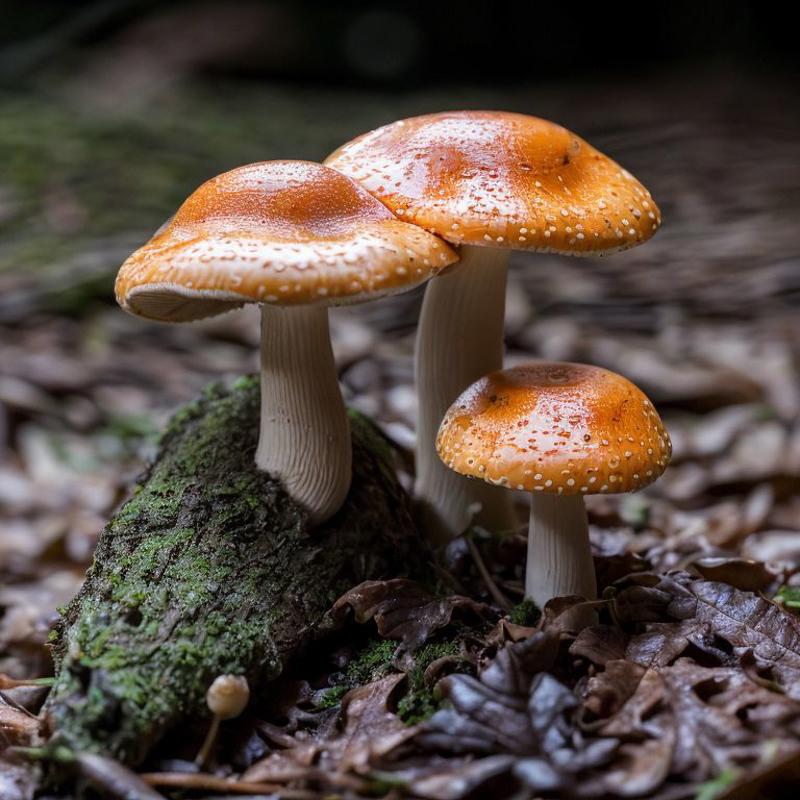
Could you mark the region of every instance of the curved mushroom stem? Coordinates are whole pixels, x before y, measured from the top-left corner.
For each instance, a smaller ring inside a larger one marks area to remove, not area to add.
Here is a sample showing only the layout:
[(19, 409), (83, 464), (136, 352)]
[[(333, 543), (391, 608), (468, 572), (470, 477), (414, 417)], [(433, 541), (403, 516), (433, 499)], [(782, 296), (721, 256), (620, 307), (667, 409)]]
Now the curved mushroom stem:
[(202, 745), (195, 758), (195, 763), (199, 768), (204, 769), (207, 765), (214, 745), (218, 735), (221, 719), (219, 715), (214, 715), (210, 726)]
[(473, 520), (493, 531), (513, 529), (517, 525), (509, 491), (458, 475), (441, 462), (436, 452), (435, 445), (438, 428), (449, 407), (464, 389), (485, 374), (502, 368), (506, 277), (509, 253), (506, 249), (463, 246), (458, 266), (428, 282), (419, 321), (415, 357), (415, 374), (418, 402), (416, 473), (416, 494), (422, 505), (425, 527), (430, 536), (440, 542), (446, 542), (463, 532)]
[(541, 609), (552, 597), (578, 595), (590, 600), (596, 599), (597, 592), (596, 579), (589, 540), (587, 515), (582, 495), (562, 496), (547, 494), (534, 494), (531, 498), (530, 520), (525, 585), (525, 596), (531, 598)]
[(255, 460), (258, 467), (281, 480), (291, 497), (308, 509), (310, 524), (319, 524), (334, 514), (342, 505), (350, 487), (352, 468), (352, 456), (349, 422), (340, 390), (330, 339), (327, 307), (304, 306), (280, 308), (264, 305), (262, 309), (261, 368), (261, 428)]

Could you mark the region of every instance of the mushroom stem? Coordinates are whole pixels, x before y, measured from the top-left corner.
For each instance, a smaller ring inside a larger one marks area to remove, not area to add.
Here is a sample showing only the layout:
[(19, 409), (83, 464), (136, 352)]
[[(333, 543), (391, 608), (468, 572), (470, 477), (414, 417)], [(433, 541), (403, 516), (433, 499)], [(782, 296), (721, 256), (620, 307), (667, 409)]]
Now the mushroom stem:
[(280, 479), (289, 495), (308, 510), (310, 524), (319, 524), (333, 515), (341, 506), (348, 492), (351, 480), (352, 455), (349, 422), (340, 390), (330, 339), (327, 307), (301, 306), (278, 308), (263, 304), (261, 332), (261, 428), (255, 460), (259, 468)]
[(195, 758), (195, 763), (199, 768), (203, 769), (207, 766), (212, 750), (217, 738), (221, 721), (221, 717), (215, 714), (212, 718), (212, 721), (202, 745)]
[(509, 253), (506, 249), (465, 246), (460, 249), (461, 259), (458, 266), (431, 280), (427, 285), (419, 322), (415, 358), (415, 373), (418, 401), (416, 472), (416, 494), (422, 506), (425, 529), (434, 540), (444, 543), (463, 532), (473, 520), (492, 531), (514, 529), (516, 522), (509, 491), (479, 481), (472, 481), (450, 470), (437, 456), (435, 445), (438, 428), (449, 407), (465, 388), (484, 375), (502, 368), (506, 277)]
[(578, 595), (590, 600), (596, 599), (597, 586), (588, 532), (588, 522), (584, 501), (582, 495), (566, 496), (540, 493), (532, 495), (531, 502), (525, 588), (525, 596), (531, 598), (541, 609), (552, 597)]

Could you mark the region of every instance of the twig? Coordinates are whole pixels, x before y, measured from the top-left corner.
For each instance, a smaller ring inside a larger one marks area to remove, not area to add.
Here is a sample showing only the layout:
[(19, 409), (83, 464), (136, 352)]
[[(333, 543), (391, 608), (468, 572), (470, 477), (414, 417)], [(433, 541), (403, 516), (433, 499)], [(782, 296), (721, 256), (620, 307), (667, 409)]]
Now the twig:
[(470, 534), (467, 534), (465, 538), (472, 557), (480, 574), (482, 579), (486, 585), (489, 592), (497, 605), (504, 610), (509, 610), (512, 606), (492, 578)]
[(22, 687), (49, 687), (53, 685), (56, 680), (52, 677), (39, 678), (31, 679), (14, 679), (4, 673), (0, 673), (0, 690), (12, 689)]
[(166, 773), (143, 773), (138, 776), (150, 786), (208, 790), (213, 791), (222, 791), (246, 795), (250, 794), (254, 795), (270, 793), (279, 793), (280, 797), (289, 800), (317, 800), (320, 794), (308, 790), (287, 788), (279, 784), (236, 781), (208, 774)]

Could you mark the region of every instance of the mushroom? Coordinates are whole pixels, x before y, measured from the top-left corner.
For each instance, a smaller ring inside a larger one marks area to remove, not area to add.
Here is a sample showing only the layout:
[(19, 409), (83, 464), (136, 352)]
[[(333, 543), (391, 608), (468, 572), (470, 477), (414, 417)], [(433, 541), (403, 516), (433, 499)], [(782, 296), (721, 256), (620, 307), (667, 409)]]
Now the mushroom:
[(477, 502), (484, 506), (476, 521), (495, 530), (515, 526), (509, 497), (488, 487), (470, 485), (442, 466), (435, 454), (435, 432), (447, 408), (464, 388), (487, 373), (502, 368), (504, 308), (507, 265), (511, 249), (578, 255), (603, 254), (632, 247), (649, 238), (660, 224), (660, 214), (648, 191), (631, 174), (567, 129), (542, 119), (508, 112), (462, 111), (426, 115), (398, 121), (358, 137), (337, 150), (324, 162), (357, 180), (401, 218), (432, 231), (460, 248), (461, 263), (428, 284), (420, 317), (415, 364), (419, 410), (416, 493), (430, 513), (433, 530), (448, 538), (458, 534), (470, 523), (470, 509)]
[(212, 721), (203, 743), (195, 759), (195, 764), (200, 767), (204, 767), (207, 763), (218, 734), (220, 723), (225, 720), (232, 719), (239, 716), (248, 704), (250, 696), (249, 685), (245, 677), (232, 675), (219, 675), (212, 683), (206, 693), (206, 702), (209, 709), (212, 713)]
[(389, 210), (354, 181), (323, 165), (300, 161), (273, 161), (244, 166), (213, 178), (196, 190), (153, 238), (124, 262), (116, 281), (116, 299), (128, 312), (152, 319), (176, 322), (192, 321), (240, 307), (245, 303), (262, 304), (261, 372), (262, 382), (260, 435), (255, 460), (258, 467), (281, 480), (288, 493), (308, 511), (310, 524), (322, 523), (340, 509), (351, 483), (351, 444), (348, 419), (339, 388), (328, 323), (328, 306), (362, 302), (413, 288), (458, 258), (451, 248), (430, 233), (397, 219)]
[(525, 592), (540, 607), (555, 596), (578, 595), (590, 600), (596, 598), (596, 581), (588, 535), (584, 495), (637, 491), (660, 477), (671, 456), (671, 441), (654, 406), (636, 386), (622, 376), (595, 366), (566, 363), (538, 363), (495, 372), (477, 381), (456, 400), (442, 422), (435, 446), (443, 462), (457, 473), (532, 494), (531, 498)]

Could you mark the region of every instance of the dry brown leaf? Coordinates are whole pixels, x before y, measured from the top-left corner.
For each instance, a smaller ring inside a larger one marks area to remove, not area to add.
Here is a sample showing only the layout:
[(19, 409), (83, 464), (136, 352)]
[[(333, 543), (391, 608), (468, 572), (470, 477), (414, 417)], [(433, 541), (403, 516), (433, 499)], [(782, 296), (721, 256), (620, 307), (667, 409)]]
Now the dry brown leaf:
[(36, 739), (40, 728), (40, 723), (38, 719), (23, 709), (7, 704), (4, 699), (0, 698), (0, 752), (7, 746), (28, 746)]
[[(659, 629), (665, 637), (677, 642), (677, 656), (690, 642), (702, 650), (714, 652), (720, 657), (720, 663), (725, 663), (725, 649), (739, 657), (751, 650), (759, 671), (776, 682), (793, 698), (800, 699), (800, 618), (757, 594), (741, 591), (724, 583), (694, 579), (686, 573), (662, 576), (652, 575), (632, 576), (614, 599), (615, 614), (621, 622), (683, 621), (683, 625), (670, 636), (670, 628)], [(644, 665), (649, 663), (640, 652), (631, 652), (632, 642), (627, 656)]]
[(702, 557), (692, 562), (691, 566), (705, 578), (713, 581), (727, 583), (741, 590), (752, 592), (766, 591), (772, 585), (777, 589), (780, 584), (780, 575), (762, 562), (732, 557)]
[(455, 615), (473, 622), (484, 620), (491, 623), (499, 616), (491, 607), (462, 596), (451, 596), (444, 598), (435, 598), (418, 583), (404, 578), (385, 581), (367, 581), (355, 587), (337, 600), (331, 612), (334, 621), (341, 624), (351, 609), (357, 622), (362, 624), (374, 618), (379, 634), (385, 638), (399, 640), (405, 651), (412, 652), (424, 644), (434, 632), (448, 625)]
[(339, 737), (324, 745), (325, 757), (334, 761), (339, 771), (361, 771), (367, 768), (372, 759), (377, 759), (414, 735), (415, 729), (406, 725), (388, 708), (392, 697), (405, 678), (404, 674), (390, 676), (362, 687), (350, 691), (342, 700), (342, 712), (344, 719), (344, 729)]

